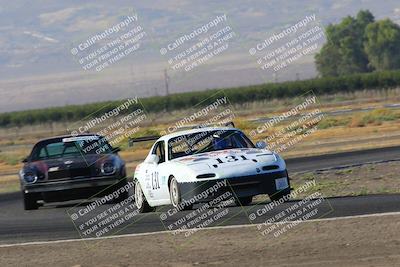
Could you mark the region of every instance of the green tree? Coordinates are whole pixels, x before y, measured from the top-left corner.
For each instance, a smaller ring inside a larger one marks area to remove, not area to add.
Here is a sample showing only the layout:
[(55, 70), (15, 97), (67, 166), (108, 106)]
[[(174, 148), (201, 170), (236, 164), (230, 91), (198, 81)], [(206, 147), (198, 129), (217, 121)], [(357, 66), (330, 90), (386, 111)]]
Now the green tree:
[(315, 56), (318, 71), (323, 76), (337, 76), (355, 73), (367, 72), (371, 71), (369, 64), (368, 58), (364, 49), (365, 35), (366, 28), (369, 24), (374, 22), (374, 18), (371, 12), (367, 10), (362, 10), (357, 14), (356, 18), (349, 16), (345, 18), (337, 25), (331, 24), (326, 29), (326, 35), (328, 40), (319, 53)]
[(369, 60), (371, 66), (379, 71), (383, 70), (400, 69), (400, 27), (389, 19), (385, 19), (368, 25), (365, 35), (365, 50)]
[(319, 72), (322, 76), (339, 76), (339, 69), (338, 67), (340, 63), (340, 55), (339, 51), (336, 46), (331, 43), (328, 42), (327, 44), (322, 47), (320, 52), (316, 55), (316, 60), (317, 68)]

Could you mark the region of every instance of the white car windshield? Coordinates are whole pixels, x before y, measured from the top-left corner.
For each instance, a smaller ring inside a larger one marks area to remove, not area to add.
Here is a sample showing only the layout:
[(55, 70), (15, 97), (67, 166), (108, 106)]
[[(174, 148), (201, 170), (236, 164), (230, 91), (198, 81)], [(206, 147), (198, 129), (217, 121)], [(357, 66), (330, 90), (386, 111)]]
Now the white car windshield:
[(199, 132), (192, 134), (183, 135), (170, 139), (168, 144), (169, 154), (169, 159), (173, 159), (189, 155), (208, 152), (228, 149), (243, 148), (255, 148), (254, 144), (240, 131), (236, 130), (215, 130), (211, 131), (207, 131)]

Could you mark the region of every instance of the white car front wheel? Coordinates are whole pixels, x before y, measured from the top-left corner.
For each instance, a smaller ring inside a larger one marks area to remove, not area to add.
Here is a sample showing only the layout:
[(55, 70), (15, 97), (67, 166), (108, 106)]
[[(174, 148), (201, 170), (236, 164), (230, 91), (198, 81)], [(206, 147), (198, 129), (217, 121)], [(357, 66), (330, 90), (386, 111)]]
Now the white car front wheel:
[(175, 177), (172, 177), (172, 178), (169, 185), (170, 199), (173, 206), (175, 208), (179, 210), (187, 210), (192, 209), (193, 205), (193, 204), (186, 203), (182, 203), (181, 200), (181, 194), (180, 192), (178, 183)]

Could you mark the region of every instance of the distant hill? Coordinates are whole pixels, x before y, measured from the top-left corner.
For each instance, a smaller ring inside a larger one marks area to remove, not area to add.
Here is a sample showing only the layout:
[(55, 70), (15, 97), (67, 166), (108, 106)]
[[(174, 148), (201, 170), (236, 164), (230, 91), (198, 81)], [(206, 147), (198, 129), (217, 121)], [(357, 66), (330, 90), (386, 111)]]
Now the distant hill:
[[(49, 0), (34, 1), (22, 0), (8, 1), (0, 0), (0, 96), (0, 112), (16, 110), (118, 99), (134, 95), (146, 96), (164, 93), (163, 69), (167, 67), (167, 63), (158, 50), (167, 43), (203, 24), (219, 14), (228, 14), (228, 23), (239, 36), (227, 52), (203, 68), (182, 77), (171, 77), (171, 92), (187, 91), (218, 87), (247, 85), (264, 82), (264, 78), (247, 52), (250, 47), (264, 38), (269, 34), (295, 22), (307, 15), (314, 13), (323, 24), (339, 21), (343, 16), (356, 14), (359, 9), (370, 9), (377, 18), (389, 17), (395, 21), (400, 22), (400, 5), (398, 0), (377, 1), (373, 0), (359, 1), (353, 0), (323, 1), (307, 1), (291, 0), (287, 1), (241, 0), (222, 1), (212, 0), (196, 1), (166, 0), (144, 1), (109, 1), (103, 0), (71, 1)], [(99, 73), (87, 71), (83, 71), (70, 53), (71, 48), (93, 35), (120, 21), (128, 15), (138, 13), (140, 24), (148, 34), (139, 53), (128, 57), (110, 68)], [(299, 78), (308, 78), (316, 75), (312, 57), (308, 57), (297, 65), (280, 74), (279, 80), (289, 80)]]

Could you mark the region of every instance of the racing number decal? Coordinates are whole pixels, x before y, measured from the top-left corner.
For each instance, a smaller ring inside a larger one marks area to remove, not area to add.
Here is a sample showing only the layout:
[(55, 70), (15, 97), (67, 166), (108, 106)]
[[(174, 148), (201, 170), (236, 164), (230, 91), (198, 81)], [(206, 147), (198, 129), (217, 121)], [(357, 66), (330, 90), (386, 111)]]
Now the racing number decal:
[(153, 190), (160, 189), (159, 177), (159, 173), (157, 172), (155, 172), (151, 174), (151, 178), (152, 188)]
[(240, 160), (236, 157), (237, 156), (232, 155), (228, 156), (226, 156), (227, 163), (228, 162), (232, 162)]
[(238, 157), (234, 155), (228, 155), (230, 156), (226, 156), (224, 160), (223, 160), (219, 158), (215, 159), (221, 164), (227, 162), (233, 162), (241, 160), (249, 160), (243, 155), (241, 155)]

